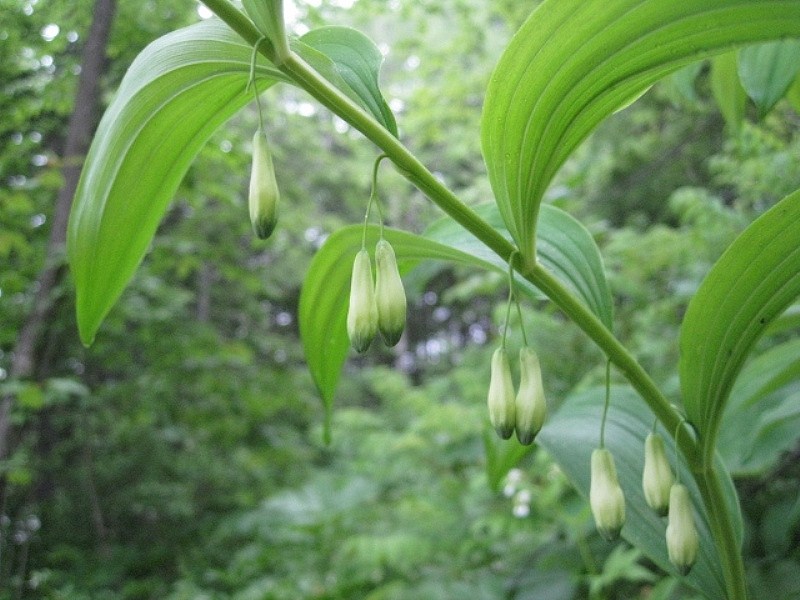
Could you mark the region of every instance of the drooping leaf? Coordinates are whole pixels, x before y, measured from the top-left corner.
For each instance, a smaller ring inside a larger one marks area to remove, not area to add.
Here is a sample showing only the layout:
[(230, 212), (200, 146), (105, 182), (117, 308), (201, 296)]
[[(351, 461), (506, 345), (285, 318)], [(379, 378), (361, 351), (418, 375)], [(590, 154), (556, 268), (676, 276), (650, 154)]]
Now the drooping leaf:
[(734, 131), (738, 130), (744, 117), (747, 97), (739, 79), (737, 52), (730, 52), (714, 57), (712, 62), (710, 82), (713, 95), (729, 128)]
[(383, 56), (380, 51), (368, 37), (355, 29), (336, 26), (327, 26), (310, 31), (292, 44), (292, 48), (317, 71), (353, 100), (364, 108), (393, 135), (397, 136), (397, 125), (393, 114), (382, 95), (379, 85), (379, 77)]
[[(114, 99), (102, 118), (87, 157), (74, 200), (68, 228), (68, 256), (76, 287), (77, 317), (81, 339), (87, 344), (91, 343), (103, 319), (121, 294), (145, 253), (166, 208), (195, 155), (217, 127), (252, 99), (252, 92), (244, 92), (249, 76), (252, 49), (225, 25), (215, 18), (166, 34), (147, 46), (130, 67)], [(260, 91), (284, 77), (260, 57), (255, 71)]]
[(745, 366), (731, 391), (729, 405), (724, 414), (720, 432), (719, 451), (732, 474), (742, 476), (758, 474), (771, 467), (782, 453), (790, 449), (800, 437), (800, 341), (793, 340), (777, 346), (759, 356)]
[[(313, 378), (322, 396), (326, 411), (326, 437), (328, 433), (329, 418), (334, 394), (349, 348), (346, 326), (350, 279), (353, 260), (362, 243), (362, 226), (356, 225), (340, 229), (330, 236), (320, 250), (316, 253), (309, 266), (299, 300), (298, 317), (301, 338), (307, 363)], [(401, 273), (405, 273), (420, 260), (432, 258), (487, 268), (493, 268), (483, 258), (413, 234), (385, 228), (384, 236), (393, 246)], [(373, 226), (368, 229), (367, 246), (372, 251), (379, 237), (378, 228)]]
[(506, 224), (527, 260), (532, 260), (540, 204), (544, 191), (563, 162), (600, 121), (663, 76), (683, 66), (739, 45), (800, 35), (800, 0), (695, 0), (691, 2), (666, 2), (659, 0), (546, 0), (536, 9), (513, 38), (496, 67), (489, 84), (482, 119), (482, 148), (494, 194)]
[[(621, 535), (667, 572), (676, 573), (668, 558), (665, 537), (666, 522), (648, 507), (643, 494), (641, 482), (644, 459), (644, 441), (652, 427), (653, 415), (631, 388), (614, 386), (612, 392), (605, 435), (606, 445), (614, 456), (620, 484), (626, 499), (626, 520)], [(552, 456), (582, 495), (588, 498), (590, 479), (590, 457), (592, 450), (599, 446), (599, 432), (605, 388), (592, 388), (583, 392), (572, 395), (546, 423), (537, 440)], [(700, 548), (697, 561), (685, 581), (711, 599), (722, 600), (726, 599), (724, 577), (699, 492), (687, 468), (681, 464), (680, 479), (689, 489), (693, 504), (700, 538)], [(737, 496), (730, 478), (723, 475), (727, 501), (732, 514), (737, 515), (737, 535), (740, 545), (742, 531)], [(668, 457), (675, 457), (675, 446), (667, 432), (662, 432)], [(721, 463), (716, 461), (721, 473), (725, 473)]]
[(739, 73), (742, 84), (748, 95), (756, 104), (760, 116), (765, 116), (786, 93), (800, 71), (800, 40), (781, 40), (742, 49), (739, 55)]
[[(349, 348), (345, 325), (352, 261), (361, 246), (362, 226), (351, 226), (340, 230), (331, 235), (311, 262), (302, 289), (298, 314), (301, 336), (309, 369), (320, 392), (329, 418), (335, 391)], [(541, 234), (539, 241), (541, 262), (577, 294), (610, 329), (612, 325), (612, 302), (599, 252), (589, 232), (566, 213), (552, 206), (545, 206), (542, 212)], [(443, 218), (428, 229), (424, 237), (401, 231), (386, 229), (385, 236), (393, 246), (402, 272), (406, 272), (423, 259), (442, 260), (507, 273), (507, 264), (477, 239), (450, 218)], [(507, 236), (495, 204), (479, 206), (477, 212)], [(542, 298), (541, 293), (527, 281), (517, 277), (518, 288), (529, 297)], [(373, 248), (377, 238), (377, 228), (371, 226), (368, 230), (368, 248)]]
[(800, 248), (796, 242), (800, 237), (800, 190), (784, 199), (752, 223), (731, 245), (714, 265), (689, 304), (681, 329), (680, 342), (680, 377), (684, 405), (688, 418), (700, 432), (701, 443), (706, 461), (712, 455), (726, 403), (733, 385), (752, 347), (773, 320), (781, 314), (800, 293)]

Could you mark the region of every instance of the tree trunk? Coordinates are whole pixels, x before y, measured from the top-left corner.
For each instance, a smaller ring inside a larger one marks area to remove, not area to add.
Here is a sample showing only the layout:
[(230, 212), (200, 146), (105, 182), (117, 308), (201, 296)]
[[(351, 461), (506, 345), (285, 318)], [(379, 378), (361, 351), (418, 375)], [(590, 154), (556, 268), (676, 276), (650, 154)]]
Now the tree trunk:
[[(116, 0), (96, 0), (93, 12), (93, 20), (82, 55), (81, 69), (73, 111), (70, 117), (62, 157), (64, 184), (57, 197), (53, 213), (44, 265), (37, 279), (33, 307), (18, 335), (10, 365), (10, 378), (20, 379), (33, 376), (36, 366), (36, 351), (52, 306), (52, 293), (64, 271), (61, 257), (64, 253), (68, 217), (84, 158), (89, 146), (97, 121), (100, 79), (104, 69), (107, 43), (116, 7)], [(15, 398), (10, 394), (2, 398), (0, 405), (0, 461), (9, 453), (10, 413)]]

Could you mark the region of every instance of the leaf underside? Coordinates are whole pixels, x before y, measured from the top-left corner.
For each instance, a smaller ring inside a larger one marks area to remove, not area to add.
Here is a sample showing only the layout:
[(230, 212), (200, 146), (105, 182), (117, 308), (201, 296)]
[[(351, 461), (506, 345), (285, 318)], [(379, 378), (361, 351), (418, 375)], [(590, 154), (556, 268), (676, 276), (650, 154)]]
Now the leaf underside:
[[(642, 476), (645, 438), (652, 429), (653, 415), (631, 388), (614, 386), (612, 392), (606, 427), (606, 445), (613, 454), (621, 487), (624, 492), (626, 504), (626, 519), (621, 535), (666, 571), (675, 574), (675, 569), (668, 560), (665, 537), (666, 521), (648, 507), (642, 491)], [(547, 422), (537, 438), (538, 442), (548, 451), (583, 496), (588, 498), (590, 481), (590, 456), (593, 449), (599, 447), (599, 428), (604, 402), (605, 388), (593, 388), (570, 396)], [(722, 600), (726, 598), (724, 577), (699, 492), (689, 471), (682, 464), (680, 479), (690, 491), (700, 538), (700, 547), (697, 561), (684, 581), (711, 599)], [(724, 475), (724, 487), (731, 514), (737, 515), (737, 538), (741, 545), (742, 525), (735, 489), (729, 477)], [(674, 457), (676, 450), (671, 437), (662, 430), (667, 456)], [(719, 473), (727, 473), (720, 463)]]
[[(87, 157), (73, 203), (68, 229), (68, 257), (76, 287), (76, 304), (78, 324), (82, 342), (90, 345), (102, 320), (121, 294), (143, 257), (167, 206), (194, 157), (217, 127), (252, 99), (252, 92), (245, 91), (249, 75), (252, 49), (219, 20), (211, 19), (167, 34), (146, 47), (130, 67), (114, 99), (102, 118)], [(255, 73), (260, 91), (284, 77), (259, 57)]]
[(662, 77), (683, 66), (734, 47), (769, 40), (800, 36), (800, 0), (694, 0), (690, 2), (665, 2), (661, 0), (551, 0), (540, 4), (513, 38), (496, 67), (488, 87), (482, 119), (482, 149), (495, 197), (507, 226), (526, 259), (533, 258), (539, 208), (545, 189), (568, 156), (601, 120)]
[(743, 120), (745, 113), (747, 95), (741, 85), (738, 73), (737, 53), (729, 52), (714, 57), (711, 68), (710, 81), (712, 92), (728, 127), (735, 131), (739, 128)]
[(684, 406), (689, 419), (700, 432), (701, 442), (706, 459), (712, 456), (724, 409), (732, 387), (755, 343), (770, 325), (800, 294), (800, 248), (796, 242), (800, 237), (800, 190), (784, 199), (752, 223), (730, 246), (712, 268), (689, 304), (681, 329), (679, 366)]
[[(87, 157), (73, 205), (68, 231), (68, 257), (76, 285), (78, 326), (83, 343), (90, 344), (103, 319), (122, 292), (144, 256), (160, 220), (192, 160), (217, 127), (252, 100), (252, 92), (246, 91), (253, 49), (218, 19), (211, 19), (165, 35), (147, 46), (132, 64), (100, 124)], [(328, 27), (313, 31), (294, 43), (318, 70), (396, 135), (396, 123), (378, 88), (378, 75), (383, 56), (371, 41), (355, 29)], [(259, 92), (287, 78), (258, 54), (255, 75)]]
[(729, 403), (723, 416), (718, 447), (726, 465), (734, 476), (755, 476), (772, 467), (782, 454), (792, 448), (800, 437), (800, 365), (800, 340), (795, 339), (772, 348), (746, 365), (732, 388)]
[(785, 94), (800, 71), (800, 40), (781, 40), (742, 49), (739, 54), (738, 69), (742, 85), (749, 96), (756, 104), (760, 117), (766, 115)]
[(349, 97), (364, 108), (381, 124), (396, 137), (398, 133), (395, 119), (379, 88), (379, 77), (383, 56), (380, 51), (368, 37), (355, 29), (336, 26), (326, 26), (311, 31), (292, 43), (293, 49), (316, 70)]

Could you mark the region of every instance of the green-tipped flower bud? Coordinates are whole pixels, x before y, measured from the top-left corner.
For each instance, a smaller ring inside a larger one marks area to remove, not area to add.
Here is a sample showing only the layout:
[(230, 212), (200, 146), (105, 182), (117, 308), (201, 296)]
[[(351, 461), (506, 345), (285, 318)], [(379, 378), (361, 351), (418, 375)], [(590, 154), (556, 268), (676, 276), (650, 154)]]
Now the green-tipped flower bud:
[(612, 541), (617, 538), (624, 523), (625, 517), (625, 502), (623, 493), (619, 484), (613, 457), (609, 450), (605, 448), (599, 448), (594, 450), (591, 456), (591, 471), (590, 502), (591, 508), (598, 531), (607, 541)]
[(666, 516), (668, 512), (670, 491), (674, 481), (673, 474), (665, 450), (663, 440), (659, 434), (651, 433), (646, 437), (645, 448), (645, 459), (642, 479), (643, 491), (647, 504), (661, 516)]
[(504, 348), (497, 348), (492, 357), (490, 383), (487, 402), (491, 424), (502, 439), (509, 439), (514, 431), (515, 423), (515, 407), (514, 388), (507, 354)]
[(695, 524), (691, 500), (687, 488), (681, 484), (676, 484), (671, 487), (669, 506), (668, 524), (666, 530), (666, 537), (669, 559), (682, 575), (688, 574), (696, 560), (699, 543), (698, 535)]
[(249, 191), (249, 209), (251, 222), (255, 233), (261, 240), (269, 237), (273, 231), (277, 222), (277, 205), (279, 198), (279, 193), (271, 155), (264, 132), (259, 129), (253, 136), (253, 159)]
[(406, 297), (403, 285), (398, 269), (394, 250), (388, 241), (382, 239), (377, 242), (375, 251), (376, 271), (376, 299), (378, 315), (378, 328), (387, 346), (394, 346), (399, 340), (404, 330), (406, 319)]
[(367, 350), (376, 334), (378, 317), (370, 258), (368, 252), (362, 248), (356, 255), (353, 266), (349, 307), (347, 318), (347, 329), (351, 344), (356, 351), (363, 352)]
[(532, 443), (544, 422), (547, 410), (542, 381), (540, 363), (536, 353), (532, 348), (524, 347), (520, 352), (520, 386), (516, 397), (515, 412), (515, 427), (518, 440), (524, 445), (528, 445)]

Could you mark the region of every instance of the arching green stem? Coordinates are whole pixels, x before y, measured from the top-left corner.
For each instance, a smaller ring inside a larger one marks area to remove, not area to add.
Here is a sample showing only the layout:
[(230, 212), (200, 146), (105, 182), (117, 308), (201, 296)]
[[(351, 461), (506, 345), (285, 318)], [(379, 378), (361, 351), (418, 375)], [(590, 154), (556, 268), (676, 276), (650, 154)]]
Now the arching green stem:
[[(547, 296), (596, 343), (647, 403), (668, 432), (679, 432), (677, 446), (689, 465), (700, 488), (723, 566), (729, 600), (745, 600), (747, 596), (741, 555), (736, 544), (732, 517), (726, 509), (720, 480), (714, 466), (704, 467), (694, 435), (639, 363), (605, 325), (560, 281), (539, 264), (523, 265), (515, 247), (463, 202), (428, 170), (399, 140), (359, 106), (291, 51), (282, 61), (275, 61), (275, 50), (269, 42), (259, 44), (259, 51), (279, 67), (284, 74), (323, 105), (359, 131), (386, 154), (402, 174), (447, 214), (471, 233)], [(256, 44), (261, 35), (249, 20), (227, 0), (204, 0), (205, 4), (245, 40), (250, 45)]]

